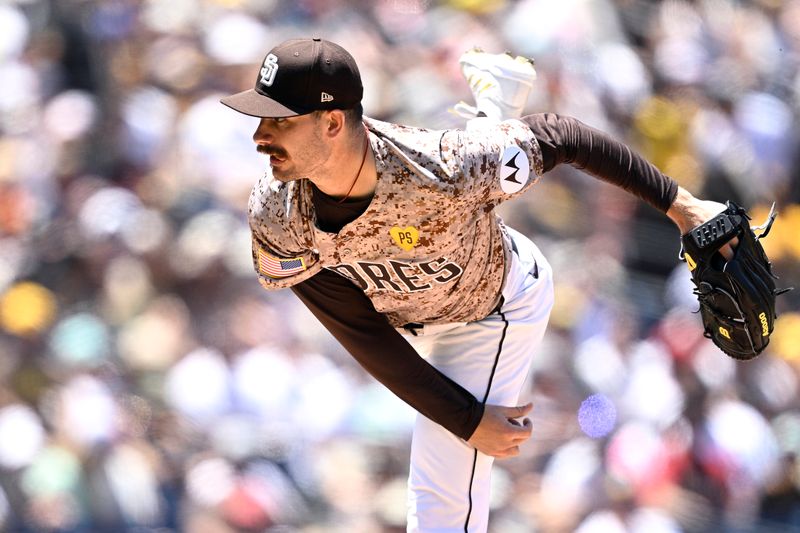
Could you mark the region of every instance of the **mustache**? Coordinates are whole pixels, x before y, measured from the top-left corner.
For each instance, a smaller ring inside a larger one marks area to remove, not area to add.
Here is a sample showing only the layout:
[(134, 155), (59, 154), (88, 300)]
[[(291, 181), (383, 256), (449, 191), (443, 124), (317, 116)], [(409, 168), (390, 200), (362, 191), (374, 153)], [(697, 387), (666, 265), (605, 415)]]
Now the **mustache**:
[(285, 151), (278, 147), (271, 146), (257, 145), (256, 147), (256, 151), (261, 154), (268, 155), (273, 155), (277, 157), (285, 159), (287, 155)]

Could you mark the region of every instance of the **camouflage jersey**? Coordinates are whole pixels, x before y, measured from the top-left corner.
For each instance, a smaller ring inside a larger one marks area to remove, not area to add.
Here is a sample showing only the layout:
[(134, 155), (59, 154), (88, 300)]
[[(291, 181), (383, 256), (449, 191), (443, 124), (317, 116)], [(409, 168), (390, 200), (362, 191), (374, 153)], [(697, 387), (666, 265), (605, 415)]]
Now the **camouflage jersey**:
[(436, 131), (403, 126), (365, 118), (377, 171), (377, 185), (367, 210), (335, 234), (317, 228), (310, 181), (305, 179), (283, 183), (266, 174), (254, 187), (249, 200), (249, 218), (253, 242), (253, 260), (261, 284), (268, 289), (280, 289), (300, 283), (326, 268), (350, 280), (368, 296), (377, 311), (383, 313), (395, 328), (408, 323), (468, 322), (483, 318), (497, 306), (511, 252), (510, 240), (494, 207), (519, 195), (536, 183), (543, 172), (541, 149), (529, 126), (513, 119), (485, 129)]

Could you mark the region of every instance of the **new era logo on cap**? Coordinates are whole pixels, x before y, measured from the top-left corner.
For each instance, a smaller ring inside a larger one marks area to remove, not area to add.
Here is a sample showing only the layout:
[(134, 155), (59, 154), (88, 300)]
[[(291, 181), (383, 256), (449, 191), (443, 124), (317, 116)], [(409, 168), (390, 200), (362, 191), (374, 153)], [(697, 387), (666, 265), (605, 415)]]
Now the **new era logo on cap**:
[(288, 40), (276, 46), (267, 54), (259, 71), (254, 88), (222, 99), (222, 103), (242, 113), (258, 117), (286, 117), (307, 114), (317, 110), (344, 109), (354, 108), (360, 101), (363, 95), (363, 88), (358, 68), (352, 56), (338, 44), (317, 38)]

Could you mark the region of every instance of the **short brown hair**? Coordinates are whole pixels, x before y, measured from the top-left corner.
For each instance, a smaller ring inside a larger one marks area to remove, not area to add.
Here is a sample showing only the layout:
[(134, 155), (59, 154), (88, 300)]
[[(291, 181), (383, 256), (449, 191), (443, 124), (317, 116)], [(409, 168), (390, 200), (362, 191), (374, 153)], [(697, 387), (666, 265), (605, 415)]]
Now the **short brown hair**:
[(351, 129), (360, 128), (363, 118), (363, 106), (359, 101), (354, 107), (347, 109), (342, 110)]

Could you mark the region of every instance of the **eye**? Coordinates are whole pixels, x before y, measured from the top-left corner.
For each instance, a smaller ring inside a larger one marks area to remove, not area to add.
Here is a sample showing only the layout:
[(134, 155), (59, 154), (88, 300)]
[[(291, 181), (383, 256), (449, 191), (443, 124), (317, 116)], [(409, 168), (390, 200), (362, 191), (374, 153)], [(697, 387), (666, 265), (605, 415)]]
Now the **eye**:
[(280, 124), (286, 122), (286, 118), (284, 117), (277, 117), (272, 120), (277, 124)]

